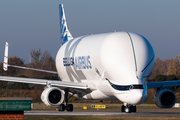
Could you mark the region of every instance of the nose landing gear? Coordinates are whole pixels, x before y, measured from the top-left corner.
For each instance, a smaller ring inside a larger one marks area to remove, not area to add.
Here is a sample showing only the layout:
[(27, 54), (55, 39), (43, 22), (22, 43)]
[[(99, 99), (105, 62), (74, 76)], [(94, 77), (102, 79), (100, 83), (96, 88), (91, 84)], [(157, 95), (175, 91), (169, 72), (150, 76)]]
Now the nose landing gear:
[(132, 105), (124, 104), (126, 105), (122, 105), (121, 110), (121, 112), (129, 113), (134, 112), (136, 112), (136, 105)]

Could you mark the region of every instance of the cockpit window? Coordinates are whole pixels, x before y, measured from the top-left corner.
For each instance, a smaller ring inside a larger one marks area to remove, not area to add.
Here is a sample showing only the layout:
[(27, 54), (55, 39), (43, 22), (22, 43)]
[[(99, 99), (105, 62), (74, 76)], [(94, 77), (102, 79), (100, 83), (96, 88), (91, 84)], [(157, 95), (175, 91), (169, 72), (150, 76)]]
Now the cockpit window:
[(137, 89), (144, 89), (143, 86), (144, 85), (133, 85), (123, 86), (112, 84), (111, 85), (112, 87), (117, 90), (124, 90)]
[(143, 85), (133, 85), (134, 87), (134, 89), (144, 89)]
[(108, 81), (113, 88), (117, 90), (122, 90), (122, 91), (126, 90), (135, 89), (144, 89), (143, 85), (125, 85), (127, 86), (116, 85), (110, 82), (107, 78), (106, 80), (108, 80)]
[(124, 86), (114, 85), (115, 84), (111, 85), (114, 89), (119, 90), (129, 90), (130, 86)]

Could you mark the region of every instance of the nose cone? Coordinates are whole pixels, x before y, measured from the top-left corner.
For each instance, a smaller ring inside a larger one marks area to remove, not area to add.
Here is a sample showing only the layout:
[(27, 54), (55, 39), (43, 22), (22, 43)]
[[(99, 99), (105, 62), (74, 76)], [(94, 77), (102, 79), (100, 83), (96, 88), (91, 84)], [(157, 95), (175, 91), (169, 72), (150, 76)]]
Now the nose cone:
[(146, 102), (148, 96), (147, 91), (148, 90), (142, 89), (143, 90), (139, 89), (132, 89), (134, 90), (130, 90), (123, 93), (125, 94), (122, 94), (122, 92), (118, 93), (116, 91), (116, 94), (114, 94), (118, 99), (124, 103), (127, 103), (132, 105), (136, 105), (141, 104), (145, 102)]
[(145, 90), (133, 90), (131, 91), (130, 91), (127, 97), (128, 97), (129, 101), (129, 103), (135, 105), (144, 103), (147, 99), (147, 94)]
[(146, 38), (138, 34), (133, 33), (129, 33), (129, 35), (131, 39), (134, 52), (134, 56), (136, 69), (136, 74), (139, 79), (141, 79), (145, 76), (150, 76), (151, 73), (154, 67), (155, 59), (155, 54), (153, 48), (149, 42)]

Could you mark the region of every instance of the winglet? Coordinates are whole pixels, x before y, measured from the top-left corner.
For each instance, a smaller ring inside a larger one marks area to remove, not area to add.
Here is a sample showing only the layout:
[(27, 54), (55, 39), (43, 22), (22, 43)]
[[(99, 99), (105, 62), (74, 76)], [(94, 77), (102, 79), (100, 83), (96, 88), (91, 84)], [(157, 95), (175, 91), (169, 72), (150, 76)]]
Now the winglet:
[(68, 41), (74, 38), (72, 36), (68, 29), (67, 24), (67, 23), (64, 10), (63, 4), (60, 4), (59, 6), (59, 10), (60, 24), (60, 29), (61, 41), (61, 45), (62, 45)]
[(5, 47), (4, 60), (3, 64), (3, 68), (6, 72), (8, 69), (8, 46), (9, 46), (7, 42), (6, 41)]

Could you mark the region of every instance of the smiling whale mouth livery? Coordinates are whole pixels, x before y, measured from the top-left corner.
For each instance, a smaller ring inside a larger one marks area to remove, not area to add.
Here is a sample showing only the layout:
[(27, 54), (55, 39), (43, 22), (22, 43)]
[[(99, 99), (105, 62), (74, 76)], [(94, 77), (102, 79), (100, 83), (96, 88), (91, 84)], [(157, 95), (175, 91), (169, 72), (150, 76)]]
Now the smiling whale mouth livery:
[[(18, 82), (32, 84), (38, 84), (46, 86), (44, 90), (41, 95), (41, 99), (46, 105), (53, 106), (59, 106), (59, 111), (73, 111), (73, 105), (68, 103), (68, 92), (75, 96), (83, 99), (98, 100), (119, 100), (124, 103), (121, 108), (121, 111), (127, 113), (132, 112), (136, 112), (136, 105), (146, 102), (148, 95), (148, 88), (159, 88), (157, 92), (154, 96), (154, 102), (158, 107), (163, 108), (171, 108), (175, 104), (176, 100), (176, 95), (172, 91), (164, 88), (170, 86), (180, 86), (180, 81), (151, 82), (149, 84), (148, 80), (154, 68), (155, 62), (155, 54), (153, 48), (147, 39), (141, 35), (131, 32), (117, 32), (100, 34), (90, 35), (73, 38), (67, 26), (67, 22), (65, 17), (64, 8), (62, 4), (59, 5), (60, 21), (60, 33), (61, 35), (60, 48), (56, 56), (56, 65), (57, 71), (51, 71), (25, 67), (12, 65), (8, 65), (8, 43), (6, 43), (5, 48), (5, 52), (4, 59), (3, 68), (6, 72), (8, 70), (8, 66), (13, 67), (33, 70), (56, 74), (60, 77), (60, 81), (48, 80), (44, 79), (26, 78), (0, 76), (0, 81)], [(65, 101), (65, 104), (62, 102)]]

